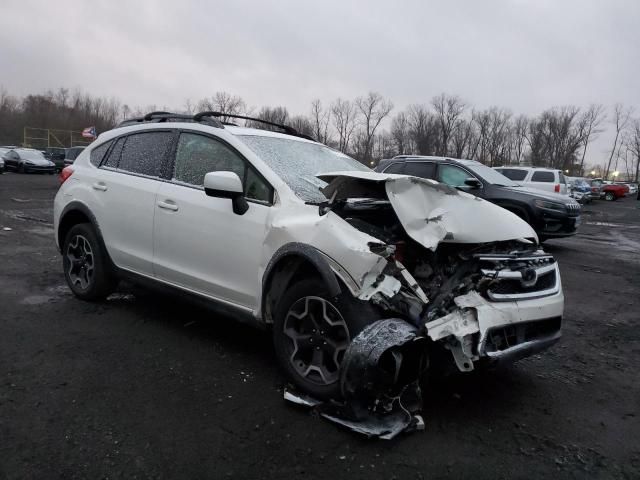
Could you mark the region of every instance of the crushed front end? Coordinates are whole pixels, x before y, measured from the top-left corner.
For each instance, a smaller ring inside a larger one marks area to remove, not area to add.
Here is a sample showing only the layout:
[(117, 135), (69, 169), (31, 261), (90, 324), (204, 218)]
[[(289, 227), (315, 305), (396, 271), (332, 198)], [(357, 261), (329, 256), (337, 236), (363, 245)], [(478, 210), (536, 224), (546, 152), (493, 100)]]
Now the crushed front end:
[[(371, 302), (380, 310), (380, 319), (355, 337), (345, 353), (341, 376), (341, 389), (345, 403), (335, 412), (324, 416), (363, 433), (386, 438), (379, 431), (396, 432), (416, 427), (421, 422), (413, 414), (419, 410), (420, 380), (435, 358), (443, 359), (455, 370), (468, 373), (481, 364), (516, 360), (546, 349), (560, 338), (564, 301), (558, 265), (554, 258), (541, 249), (530, 226), (506, 210), (441, 184), (411, 177), (377, 174), (346, 173), (324, 176), (330, 183), (323, 191), (330, 201), (320, 207), (320, 214), (335, 214), (354, 228), (370, 236), (369, 250), (383, 260), (370, 271), (346, 283), (355, 297)], [(386, 430), (391, 418), (403, 419), (390, 430)], [(407, 408), (409, 402), (415, 410)]]

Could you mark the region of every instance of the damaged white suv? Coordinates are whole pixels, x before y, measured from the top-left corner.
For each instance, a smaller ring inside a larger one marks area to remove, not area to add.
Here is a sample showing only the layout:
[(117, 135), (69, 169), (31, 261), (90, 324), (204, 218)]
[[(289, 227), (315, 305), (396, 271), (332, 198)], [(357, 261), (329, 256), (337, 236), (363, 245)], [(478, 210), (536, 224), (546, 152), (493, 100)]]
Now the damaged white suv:
[(485, 361), (520, 358), (548, 347), (560, 338), (564, 298), (557, 263), (541, 250), (533, 229), (517, 216), (493, 204), (437, 182), (409, 176), (375, 173), (349, 157), (299, 134), (290, 127), (278, 126), (284, 133), (241, 127), (221, 122), (219, 112), (205, 112), (192, 116), (155, 112), (104, 133), (61, 173), (62, 184), (55, 200), (55, 231), (69, 288), (83, 300), (103, 300), (123, 277), (176, 289), (212, 303), (232, 316), (271, 326), (279, 364), (298, 388), (319, 399), (346, 397), (377, 382), (389, 386), (406, 383), (425, 368), (436, 354), (464, 372)]

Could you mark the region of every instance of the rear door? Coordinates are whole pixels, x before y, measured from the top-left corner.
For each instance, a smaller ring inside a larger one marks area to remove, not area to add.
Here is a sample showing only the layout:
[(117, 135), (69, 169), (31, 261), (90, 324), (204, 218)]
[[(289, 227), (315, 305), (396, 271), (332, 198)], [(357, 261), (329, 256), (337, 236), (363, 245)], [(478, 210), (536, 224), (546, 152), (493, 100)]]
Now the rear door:
[(121, 268), (148, 276), (153, 276), (153, 227), (156, 193), (162, 182), (163, 173), (166, 169), (175, 134), (170, 131), (146, 131), (119, 138), (115, 143), (102, 163), (99, 173), (92, 180), (91, 187), (99, 204), (97, 209), (100, 213), (98, 220), (105, 243), (114, 263)]
[(408, 161), (405, 163), (404, 174), (427, 179), (434, 179), (436, 170), (434, 162), (416, 161)]
[[(273, 208), (274, 190), (249, 162), (228, 144), (215, 137), (195, 132), (184, 131), (180, 135), (175, 154), (175, 163), (170, 182), (163, 183), (158, 191), (155, 209), (154, 244), (154, 269), (158, 278), (171, 283), (247, 309), (257, 309), (257, 298), (261, 283), (259, 273), (267, 222)], [(234, 214), (230, 199), (207, 196), (204, 191), (203, 182), (205, 174), (214, 171), (233, 171), (243, 180), (245, 196), (250, 208), (242, 215)]]

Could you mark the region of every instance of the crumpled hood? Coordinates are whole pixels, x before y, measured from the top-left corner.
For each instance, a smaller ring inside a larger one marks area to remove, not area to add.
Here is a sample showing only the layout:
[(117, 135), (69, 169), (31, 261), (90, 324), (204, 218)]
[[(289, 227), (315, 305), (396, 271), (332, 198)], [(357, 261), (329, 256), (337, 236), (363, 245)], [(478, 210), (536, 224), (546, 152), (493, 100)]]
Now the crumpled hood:
[(326, 197), (335, 200), (351, 198), (380, 198), (385, 193), (401, 223), (410, 237), (427, 248), (435, 250), (440, 242), (461, 243), (482, 243), (530, 238), (538, 239), (533, 229), (524, 221), (511, 212), (489, 202), (446, 185), (434, 181), (411, 176), (381, 173), (370, 171), (327, 172), (316, 176), (329, 184), (321, 190)]

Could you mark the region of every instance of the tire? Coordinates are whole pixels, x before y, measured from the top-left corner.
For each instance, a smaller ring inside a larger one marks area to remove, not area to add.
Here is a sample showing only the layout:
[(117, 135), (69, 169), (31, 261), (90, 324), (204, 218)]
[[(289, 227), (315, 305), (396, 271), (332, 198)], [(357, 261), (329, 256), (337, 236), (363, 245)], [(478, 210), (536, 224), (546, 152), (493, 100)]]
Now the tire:
[(605, 195), (605, 200), (609, 201), (613, 201), (616, 199), (614, 193), (612, 192), (606, 192)]
[(66, 281), (75, 296), (83, 300), (92, 301), (102, 300), (112, 293), (118, 282), (110, 268), (107, 255), (91, 224), (87, 223), (75, 224), (67, 234), (63, 243), (62, 253), (63, 261), (63, 269)]
[(24, 164), (20, 164), (17, 169), (18, 173), (23, 173), (21, 174), (27, 173), (25, 168)]
[[(277, 304), (274, 314), (273, 339), (277, 360), (291, 381), (300, 389), (316, 398), (323, 400), (340, 397), (339, 375), (344, 352), (351, 341), (367, 325), (379, 319), (380, 315), (370, 303), (353, 298), (349, 291), (343, 291), (338, 297), (331, 297), (326, 286), (319, 278), (309, 278), (296, 283), (289, 287)], [(317, 318), (323, 311), (327, 312), (322, 320)]]

